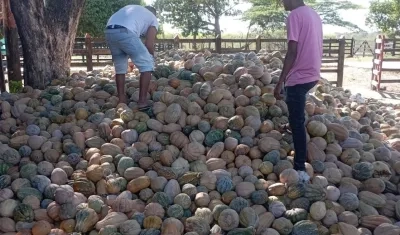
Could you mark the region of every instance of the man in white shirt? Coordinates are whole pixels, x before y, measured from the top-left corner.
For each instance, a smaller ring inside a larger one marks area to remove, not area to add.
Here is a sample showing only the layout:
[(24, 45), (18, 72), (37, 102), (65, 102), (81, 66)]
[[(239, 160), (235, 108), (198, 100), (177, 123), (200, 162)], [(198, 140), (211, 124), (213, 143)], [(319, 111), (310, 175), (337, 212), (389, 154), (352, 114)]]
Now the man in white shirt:
[[(128, 61), (128, 56), (139, 70), (140, 74), (140, 86), (138, 106), (139, 110), (147, 109), (152, 104), (146, 99), (152, 72), (154, 69), (154, 43), (158, 28), (158, 21), (156, 17), (156, 10), (152, 7), (148, 6), (144, 7), (139, 5), (127, 5), (112, 15), (108, 21), (105, 33), (108, 45), (111, 51), (116, 73), (116, 82), (119, 102), (128, 104), (125, 89), (125, 74), (127, 73)], [(141, 35), (146, 37), (145, 44), (141, 40)]]

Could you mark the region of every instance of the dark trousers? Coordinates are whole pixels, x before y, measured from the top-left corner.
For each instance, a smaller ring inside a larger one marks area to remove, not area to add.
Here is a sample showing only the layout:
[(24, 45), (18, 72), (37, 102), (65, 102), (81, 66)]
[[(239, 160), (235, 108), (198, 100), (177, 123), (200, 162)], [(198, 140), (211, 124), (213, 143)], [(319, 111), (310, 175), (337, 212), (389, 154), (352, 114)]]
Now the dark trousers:
[(298, 171), (305, 171), (305, 164), (307, 157), (307, 144), (306, 139), (305, 116), (305, 112), (306, 94), (316, 85), (318, 81), (307, 83), (293, 86), (285, 87), (286, 95), (286, 102), (288, 107), (289, 115), (289, 124), (291, 128), (293, 139), (295, 153), (294, 162), (294, 169)]

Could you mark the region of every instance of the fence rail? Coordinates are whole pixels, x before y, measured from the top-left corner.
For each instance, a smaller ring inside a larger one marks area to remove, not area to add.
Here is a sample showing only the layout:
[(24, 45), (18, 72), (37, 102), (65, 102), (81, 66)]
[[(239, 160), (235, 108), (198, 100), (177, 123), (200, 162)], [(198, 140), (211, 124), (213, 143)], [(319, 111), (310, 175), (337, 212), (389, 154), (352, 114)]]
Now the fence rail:
[[(251, 39), (223, 39), (219, 37), (212, 39), (180, 39), (178, 36), (173, 39), (157, 39), (155, 47), (156, 51), (161, 51), (171, 49), (183, 49), (194, 52), (206, 49), (216, 53), (230, 54), (240, 52), (258, 52), (263, 49), (267, 51), (279, 51), (283, 54), (286, 54), (287, 39), (264, 39), (259, 36)], [(84, 38), (76, 38), (71, 66), (82, 67), (86, 67), (89, 72), (95, 67), (103, 66), (112, 64), (112, 60), (105, 39), (99, 38), (92, 38), (88, 35)], [(346, 40), (330, 39), (325, 39), (323, 44), (324, 58), (322, 61), (323, 67), (321, 73), (337, 73), (337, 80), (331, 82), (341, 87), (343, 83), (343, 75), (344, 59), (346, 52)], [(352, 43), (352, 38), (348, 41)]]

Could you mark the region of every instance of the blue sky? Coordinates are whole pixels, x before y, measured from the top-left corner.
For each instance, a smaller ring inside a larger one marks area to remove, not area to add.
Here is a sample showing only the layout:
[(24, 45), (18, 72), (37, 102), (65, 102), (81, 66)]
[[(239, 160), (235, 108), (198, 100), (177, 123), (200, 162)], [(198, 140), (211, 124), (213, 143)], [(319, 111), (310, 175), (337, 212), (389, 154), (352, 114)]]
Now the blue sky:
[[(350, 21), (356, 24), (363, 29), (367, 31), (373, 30), (365, 25), (365, 20), (368, 13), (369, 0), (350, 0), (350, 1), (363, 7), (363, 9), (357, 10), (349, 10), (345, 12), (341, 12), (342, 17), (346, 20)], [(220, 22), (222, 30), (226, 33), (246, 33), (247, 31), (248, 23), (240, 20), (239, 17), (223, 17)], [(324, 25), (324, 32), (328, 34), (338, 33), (342, 32), (346, 32), (346, 29), (341, 28), (327, 25)], [(175, 29), (170, 25), (165, 25), (164, 28), (167, 32), (175, 33), (179, 33), (179, 29)], [(244, 10), (248, 9), (252, 5), (243, 3), (238, 5), (237, 8)], [(145, 0), (146, 4), (151, 4), (154, 0)]]

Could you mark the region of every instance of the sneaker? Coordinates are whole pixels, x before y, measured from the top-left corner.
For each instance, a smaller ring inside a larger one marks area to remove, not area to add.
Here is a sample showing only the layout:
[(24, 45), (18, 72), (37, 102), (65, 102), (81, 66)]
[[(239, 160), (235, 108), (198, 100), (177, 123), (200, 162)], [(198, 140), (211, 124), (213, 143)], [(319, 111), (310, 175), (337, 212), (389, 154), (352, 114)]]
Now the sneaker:
[(310, 176), (306, 173), (308, 172), (302, 171), (297, 171), (299, 176), (299, 181), (303, 183), (308, 183), (310, 179)]

